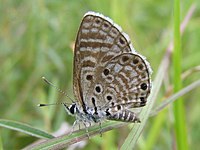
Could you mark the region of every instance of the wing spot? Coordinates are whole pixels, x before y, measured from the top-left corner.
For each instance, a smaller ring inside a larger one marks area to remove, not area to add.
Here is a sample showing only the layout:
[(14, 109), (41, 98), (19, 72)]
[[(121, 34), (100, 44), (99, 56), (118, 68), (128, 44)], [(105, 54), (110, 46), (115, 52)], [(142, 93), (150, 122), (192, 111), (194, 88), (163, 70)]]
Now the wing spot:
[(140, 97), (140, 99), (142, 103), (146, 103), (146, 101), (144, 97)]
[(108, 75), (106, 79), (106, 81), (110, 83), (113, 82), (114, 78), (112, 75)]
[(110, 26), (106, 23), (105, 23), (102, 25), (106, 28), (108, 28)]
[(141, 64), (139, 64), (138, 68), (141, 70), (143, 70), (144, 66)]
[(95, 20), (96, 25), (97, 24), (100, 24), (101, 22), (101, 20), (99, 18)]
[(88, 80), (92, 80), (93, 76), (91, 75), (87, 75), (86, 78)]
[(146, 77), (145, 73), (142, 73), (141, 76), (142, 78), (146, 78)]
[(140, 61), (136, 58), (134, 60), (133, 58), (133, 63), (136, 64)]
[(98, 94), (99, 92), (100, 94), (101, 90), (100, 86), (96, 86), (95, 89)]
[(119, 38), (119, 40), (120, 44), (124, 45), (125, 44), (125, 40), (123, 38)]
[(105, 68), (103, 72), (106, 77), (109, 73), (110, 72), (109, 69), (106, 68), (106, 70)]
[(112, 100), (112, 96), (108, 96), (106, 97), (108, 101)]
[(140, 86), (142, 90), (146, 90), (147, 88), (147, 84), (146, 83), (142, 83)]
[(127, 56), (123, 56), (122, 58), (122, 62), (124, 62), (124, 63), (128, 61), (129, 59), (129, 57)]
[(120, 110), (121, 110), (121, 105), (117, 105), (117, 109)]

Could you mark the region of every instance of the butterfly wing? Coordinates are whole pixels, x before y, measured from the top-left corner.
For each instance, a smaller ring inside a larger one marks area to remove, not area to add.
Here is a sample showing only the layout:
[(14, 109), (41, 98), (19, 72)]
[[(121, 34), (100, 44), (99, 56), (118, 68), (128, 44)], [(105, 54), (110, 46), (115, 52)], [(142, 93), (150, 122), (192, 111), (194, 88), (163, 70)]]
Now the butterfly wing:
[[(135, 53), (128, 36), (124, 33), (118, 25), (114, 24), (112, 20), (100, 14), (89, 12), (84, 16), (78, 32), (76, 41), (75, 46), (73, 83), (74, 85), (74, 94), (79, 104), (83, 108), (84, 112), (85, 106), (90, 107), (101, 107), (109, 102), (109, 106), (113, 102), (118, 102), (124, 104), (126, 103), (122, 100), (124, 96), (120, 96), (118, 100), (117, 96), (125, 94), (125, 97), (129, 97), (128, 101), (131, 97), (131, 92), (122, 91), (118, 93), (117, 89), (113, 88), (107, 80), (111, 74), (113, 78), (120, 77), (116, 71), (116, 67), (112, 68), (112, 65), (116, 63), (120, 64), (119, 60), (124, 58), (122, 54), (127, 53), (126, 55), (129, 59), (130, 66), (134, 64), (131, 63), (131, 59), (136, 59), (136, 56), (141, 62), (143, 59), (143, 63), (141, 63), (147, 71), (146, 72), (145, 77), (148, 78), (149, 74), (147, 63), (145, 60)], [(111, 94), (111, 92), (110, 87), (115, 91), (114, 96), (112, 100), (108, 100), (104, 97), (108, 96), (109, 90)], [(116, 85), (119, 81), (116, 80), (115, 86), (119, 88), (119, 90), (123, 89), (124, 84)], [(136, 78), (130, 77), (131, 83)], [(108, 74), (108, 76), (104, 78), (103, 74)], [(150, 87), (150, 80), (146, 86)], [(136, 64), (134, 67), (132, 66), (134, 69), (138, 67)], [(123, 67), (128, 69), (124, 64)], [(133, 86), (130, 82), (130, 87)], [(134, 95), (136, 92), (134, 90)], [(123, 72), (120, 73), (123, 74)]]
[(107, 63), (104, 69), (105, 70), (107, 70), (107, 72), (103, 71), (101, 75), (101, 80), (104, 81), (104, 89), (105, 89), (103, 93), (104, 98), (107, 102), (109, 107), (113, 107), (117, 105), (121, 105), (127, 107), (140, 107), (145, 105), (151, 89), (150, 72), (149, 73), (148, 65), (145, 61), (140, 55), (131, 53), (124, 53), (122, 54), (117, 56)]

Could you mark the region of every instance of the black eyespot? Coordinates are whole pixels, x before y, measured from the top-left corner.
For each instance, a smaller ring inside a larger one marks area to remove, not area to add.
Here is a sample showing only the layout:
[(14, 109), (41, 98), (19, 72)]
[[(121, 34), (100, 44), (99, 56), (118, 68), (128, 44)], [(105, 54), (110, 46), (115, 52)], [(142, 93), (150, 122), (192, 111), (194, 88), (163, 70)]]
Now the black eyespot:
[(119, 42), (123, 45), (125, 44), (125, 42), (123, 38), (119, 38)]
[(147, 84), (146, 83), (142, 83), (140, 86), (142, 90), (146, 90), (147, 88)]
[(96, 89), (95, 87), (96, 92), (100, 93), (101, 91), (101, 90), (100, 86), (96, 86)]
[(133, 58), (133, 63), (136, 64), (140, 61), (136, 58), (134, 60)]
[(112, 102), (111, 105), (114, 106), (114, 102)]
[(141, 70), (143, 70), (144, 66), (141, 64), (137, 67)]
[(110, 100), (108, 101), (112, 100), (112, 96), (107, 96), (107, 98), (106, 96), (107, 100)]
[(146, 104), (146, 99), (144, 97), (140, 97), (141, 102), (140, 105), (141, 106), (145, 106)]
[(118, 30), (114, 28), (112, 28), (110, 32), (111, 33), (113, 34), (111, 35), (117, 36), (118, 34)]
[(105, 23), (102, 25), (106, 28), (108, 28), (110, 26), (106, 23)]
[(88, 80), (92, 80), (93, 76), (91, 75), (87, 75), (86, 78)]
[(117, 105), (117, 109), (120, 110), (121, 108), (121, 106), (119, 105)]
[(103, 72), (106, 77), (109, 73), (110, 72), (109, 69), (106, 68), (106, 70), (105, 68)]
[(98, 19), (95, 20), (96, 24), (99, 24), (101, 21)]
[(146, 78), (146, 74), (144, 73), (142, 73), (141, 76), (141, 78)]
[(123, 62), (127, 62), (129, 59), (129, 57), (127, 56), (123, 56), (122, 59)]
[(144, 97), (140, 97), (141, 102), (146, 102), (145, 98)]

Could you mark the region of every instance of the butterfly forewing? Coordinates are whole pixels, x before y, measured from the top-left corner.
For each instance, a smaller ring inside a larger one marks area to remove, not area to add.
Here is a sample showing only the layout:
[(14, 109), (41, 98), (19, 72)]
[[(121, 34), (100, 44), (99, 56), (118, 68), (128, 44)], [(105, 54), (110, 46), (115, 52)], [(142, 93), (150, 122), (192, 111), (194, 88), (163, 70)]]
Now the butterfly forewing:
[[(130, 43), (129, 39), (124, 37), (127, 36), (119, 30), (122, 30), (109, 19), (99, 14), (93, 13), (87, 13), (84, 17), (80, 26), (77, 37), (75, 45), (74, 68), (74, 93), (76, 98), (80, 103), (84, 99), (91, 99), (91, 97), (88, 97), (88, 93), (92, 93), (93, 91), (92, 86), (97, 83), (93, 80), (98, 76), (96, 76), (104, 65), (110, 60), (116, 56), (126, 52), (131, 52)], [(89, 106), (93, 104), (87, 101), (88, 105)]]

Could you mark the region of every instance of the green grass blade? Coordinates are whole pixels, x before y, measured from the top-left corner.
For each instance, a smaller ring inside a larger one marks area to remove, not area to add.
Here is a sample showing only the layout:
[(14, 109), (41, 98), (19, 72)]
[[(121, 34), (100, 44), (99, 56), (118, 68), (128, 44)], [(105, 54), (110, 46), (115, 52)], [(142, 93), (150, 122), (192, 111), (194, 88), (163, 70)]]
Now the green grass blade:
[(50, 139), (54, 137), (54, 136), (51, 135), (45, 132), (32, 127), (26, 124), (10, 120), (0, 119), (0, 126), (3, 127), (18, 131), (22, 132), (26, 134), (40, 138), (45, 138)]
[(151, 127), (146, 139), (147, 139), (146, 143), (144, 144), (142, 149), (144, 149), (151, 150), (155, 148), (155, 145), (160, 135), (161, 134), (157, 134), (160, 133), (162, 131), (163, 123), (165, 123), (165, 122), (167, 118), (167, 112), (166, 110), (161, 112), (156, 116), (156, 117), (152, 124), (151, 123)]
[(121, 148), (121, 149), (126, 150), (132, 150), (134, 147), (137, 141), (143, 130), (150, 113), (154, 103), (156, 99), (160, 89), (165, 73), (167, 69), (167, 67), (169, 63), (169, 56), (170, 56), (168, 52), (167, 52), (160, 66), (155, 79), (154, 84), (157, 86), (153, 86), (152, 91), (149, 97), (149, 100), (147, 106), (143, 108), (139, 116), (139, 117), (141, 120), (141, 124), (135, 124), (133, 128), (126, 139), (125, 140)]
[[(86, 130), (84, 129), (73, 132), (73, 134), (69, 135), (70, 134), (65, 134), (65, 135), (48, 140), (47, 140), (44, 142), (27, 146), (25, 149), (39, 150), (40, 149), (61, 149), (66, 147), (70, 145), (78, 142), (84, 140), (88, 139), (88, 135), (91, 137), (95, 135), (100, 135), (99, 127), (100, 126), (96, 125), (89, 128), (88, 134), (87, 135)], [(126, 125), (126, 123), (120, 122), (108, 121), (110, 122), (103, 123), (102, 126), (102, 133), (113, 129), (116, 128), (122, 127), (122, 126)]]
[[(161, 85), (162, 81), (164, 77), (164, 73), (166, 72), (169, 62), (169, 60), (172, 50), (173, 45), (171, 41), (167, 49), (167, 51), (160, 66), (154, 82), (154, 85), (156, 85), (156, 87), (152, 89), (152, 94), (150, 95), (149, 100), (152, 103), (147, 105), (146, 109), (144, 108), (145, 109), (143, 114), (141, 113), (142, 116), (144, 113), (144, 120), (142, 120), (142, 122), (140, 126), (134, 126), (131, 132), (125, 140), (121, 148), (122, 149), (133, 149), (144, 127), (147, 119), (150, 116), (148, 115), (153, 115), (148, 111), (150, 111), (153, 105)], [(195, 9), (195, 5), (192, 5), (187, 13), (186, 18), (185, 16), (183, 23), (182, 21), (182, 25), (181, 32), (183, 33), (186, 26), (193, 13)], [(150, 96), (152, 95), (154, 95), (154, 96)]]
[[(181, 46), (181, 42), (180, 23), (180, 0), (175, 0), (174, 3), (174, 46), (173, 61), (174, 79), (174, 92), (176, 92), (180, 90), (182, 86), (181, 75), (182, 70), (181, 68), (181, 64), (182, 60), (181, 59), (182, 55)], [(175, 102), (174, 103), (174, 111), (175, 123), (175, 127), (176, 139), (177, 149), (182, 150), (187, 150), (188, 148), (186, 125), (185, 114), (184, 101), (180, 98)]]
[(0, 135), (0, 150), (3, 150), (3, 144), (1, 136), (1, 133)]
[(186, 94), (191, 91), (200, 86), (200, 80), (198, 80), (194, 82), (189, 85), (178, 92), (174, 94), (170, 97), (165, 100), (152, 111), (150, 115), (152, 116), (156, 115), (170, 104), (174, 102), (176, 100), (178, 100), (178, 98), (184, 95), (185, 94)]
[[(152, 125), (148, 135), (147, 134), (147, 139), (148, 139), (146, 143), (142, 146), (142, 149), (153, 149), (156, 142), (159, 137), (160, 129), (161, 131), (162, 126), (166, 119), (166, 110), (164, 110), (164, 108), (175, 101), (176, 100), (180, 97), (195, 89), (196, 88), (200, 87), (200, 80), (199, 80), (197, 81), (196, 81), (184, 88), (177, 93), (173, 95), (165, 100), (162, 101), (160, 105), (155, 108), (150, 114), (150, 116), (154, 116), (157, 115), (157, 118), (156, 116), (155, 120)], [(165, 111), (162, 111), (163, 110)], [(163, 112), (160, 112), (161, 111)]]

